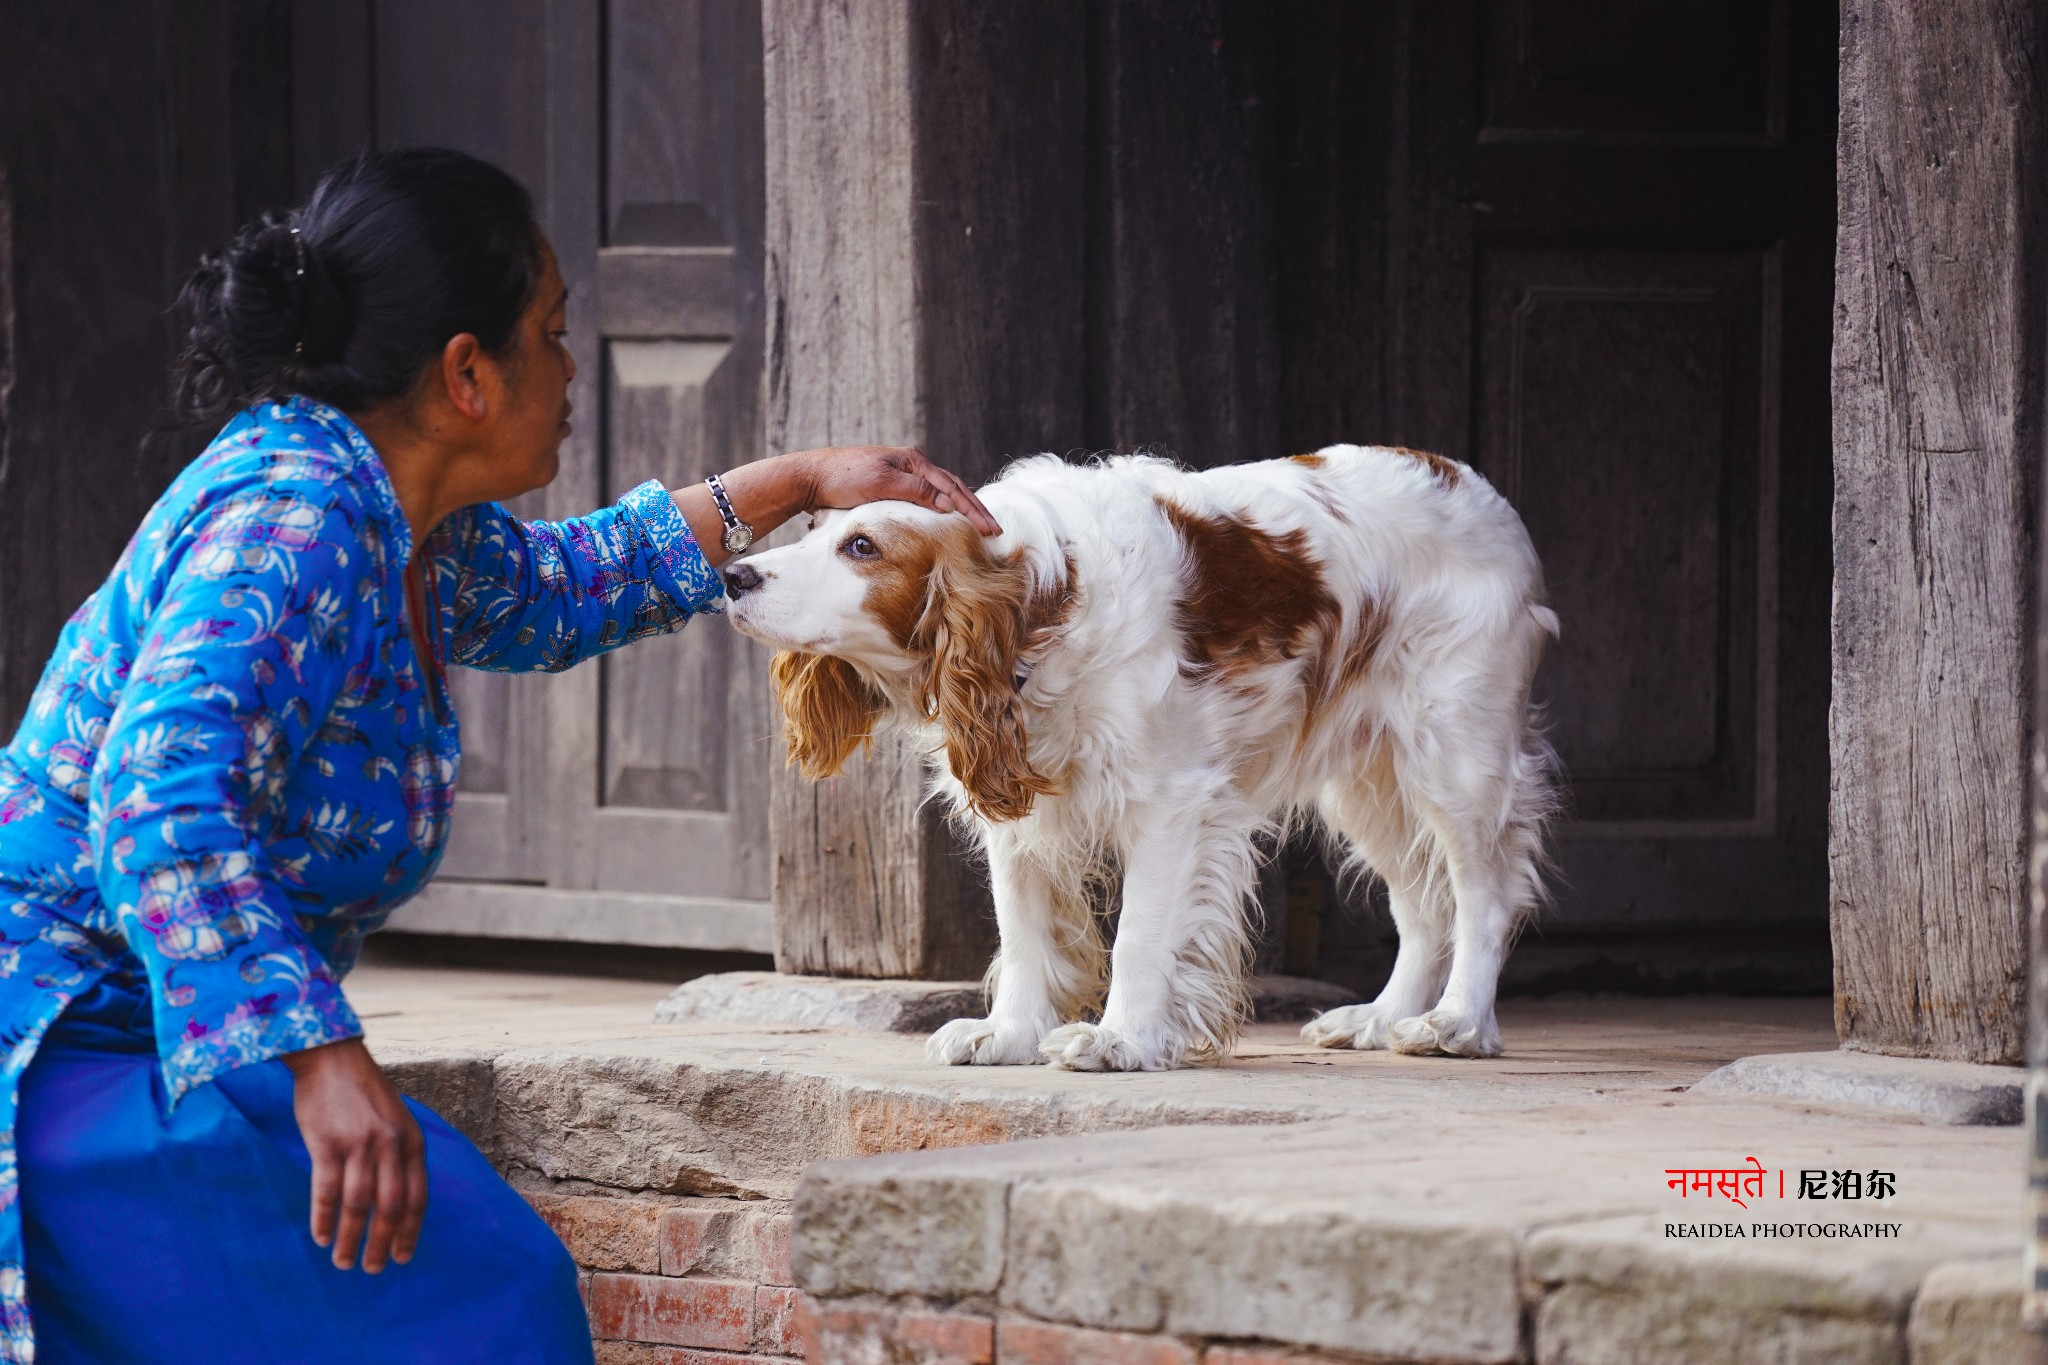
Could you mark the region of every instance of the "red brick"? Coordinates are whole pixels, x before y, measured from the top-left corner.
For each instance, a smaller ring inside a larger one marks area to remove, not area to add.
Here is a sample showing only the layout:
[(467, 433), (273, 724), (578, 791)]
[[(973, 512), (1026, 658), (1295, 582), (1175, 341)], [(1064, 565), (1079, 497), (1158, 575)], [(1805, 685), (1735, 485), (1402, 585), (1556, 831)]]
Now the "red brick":
[(785, 1355), (799, 1355), (803, 1347), (795, 1329), (794, 1319), (799, 1293), (793, 1289), (763, 1285), (756, 1289), (754, 1349)]
[(605, 1273), (592, 1275), (587, 1302), (594, 1337), (668, 1345), (745, 1350), (752, 1344), (754, 1286), (743, 1282)]
[(788, 1365), (772, 1358), (750, 1354), (746, 1355), (626, 1342), (600, 1342), (595, 1343), (596, 1365)]
[(687, 1274), (701, 1259), (715, 1217), (700, 1210), (671, 1208), (665, 1211), (659, 1222), (659, 1266), (662, 1273), (673, 1276)]
[(882, 1358), (894, 1365), (992, 1365), (994, 1358), (994, 1324), (991, 1318), (971, 1314), (894, 1308), (883, 1302), (870, 1300), (816, 1300), (801, 1294), (794, 1319), (806, 1360), (816, 1365), (827, 1365), (846, 1360)]
[(789, 1259), (791, 1221), (787, 1214), (758, 1216), (755, 1223), (755, 1241), (759, 1264), (759, 1275), (762, 1283), (775, 1286), (792, 1286), (794, 1282)]
[(1197, 1365), (1194, 1349), (1172, 1337), (1105, 1331), (1009, 1318), (996, 1324), (996, 1352), (1005, 1365)]
[(568, 1248), (574, 1260), (587, 1270), (656, 1272), (659, 1268), (659, 1220), (662, 1206), (647, 1201), (589, 1196), (566, 1196), (527, 1191), (525, 1196)]

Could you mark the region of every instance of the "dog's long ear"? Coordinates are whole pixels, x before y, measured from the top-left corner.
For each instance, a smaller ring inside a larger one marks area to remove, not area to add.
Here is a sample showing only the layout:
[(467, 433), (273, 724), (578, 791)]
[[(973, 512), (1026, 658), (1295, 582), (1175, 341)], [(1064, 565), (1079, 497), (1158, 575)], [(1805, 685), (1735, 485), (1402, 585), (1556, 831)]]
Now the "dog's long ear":
[(787, 650), (774, 655), (770, 670), (771, 684), (783, 715), (783, 732), (790, 765), (798, 767), (807, 778), (818, 780), (836, 775), (855, 751), (871, 746), (874, 724), (884, 708), (884, 699), (849, 663), (836, 657)]
[(1015, 677), (1019, 653), (1025, 643), (1029, 576), (1020, 558), (1004, 564), (989, 557), (977, 542), (972, 560), (943, 559), (932, 568), (925, 616), (919, 627), (926, 656), (916, 678), (918, 704), (940, 724), (952, 773), (966, 790), (971, 809), (988, 820), (1015, 820), (1027, 814), (1037, 796), (1055, 794), (1057, 787), (1030, 767)]

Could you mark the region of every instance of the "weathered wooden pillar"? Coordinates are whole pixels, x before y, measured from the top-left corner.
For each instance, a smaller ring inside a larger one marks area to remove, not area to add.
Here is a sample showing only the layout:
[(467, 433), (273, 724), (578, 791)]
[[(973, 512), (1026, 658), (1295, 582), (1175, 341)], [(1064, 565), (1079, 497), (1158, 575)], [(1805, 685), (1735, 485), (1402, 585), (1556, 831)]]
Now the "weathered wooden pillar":
[[(1081, 409), (1084, 18), (1079, 0), (988, 7), (965, 0), (770, 0), (765, 4), (769, 445), (775, 449), (868, 442), (915, 444), (974, 482), (991, 476), (1008, 457), (1070, 443)], [(902, 744), (888, 744), (835, 780), (815, 786), (777, 764), (772, 806), (777, 964), (783, 971), (930, 978), (979, 976), (995, 942), (982, 875), (921, 797), (917, 759)]]
[[(2048, 555), (2039, 552), (2048, 542), (2048, 469), (2048, 433), (2036, 432), (2031, 456), (2034, 472), (2034, 522), (2037, 563), (2031, 649), (2033, 668), (2031, 782), (2032, 817), (2029, 868), (2029, 922), (2027, 1074), (2025, 1093), (2031, 1233), (2026, 1246), (2022, 1314), (2026, 1327), (2038, 1334), (2048, 1334), (2048, 609)], [(2048, 352), (2037, 358), (2041, 384), (2048, 387)]]
[(2030, 0), (1846, 0), (1842, 7), (1838, 241), (1833, 391), (1835, 467), (1831, 866), (1837, 1028), (1844, 1046), (1873, 1052), (2016, 1063), (2025, 1036), (2030, 613), (2035, 535), (2030, 516), (2042, 432), (2043, 194), (2040, 21)]
[[(2031, 853), (2029, 870), (2031, 942), (2025, 1116), (2028, 1133), (2028, 1177), (2032, 1222), (2026, 1250), (2022, 1316), (2029, 1330), (2048, 1335), (2048, 614), (2036, 609), (2033, 626), (2032, 656), (2034, 665)], [(2038, 497), (2038, 490), (2048, 486), (2048, 441), (2036, 441), (2036, 544), (2048, 544), (2048, 501)], [(2035, 582), (2036, 603), (2048, 602), (2048, 556), (2042, 556)]]

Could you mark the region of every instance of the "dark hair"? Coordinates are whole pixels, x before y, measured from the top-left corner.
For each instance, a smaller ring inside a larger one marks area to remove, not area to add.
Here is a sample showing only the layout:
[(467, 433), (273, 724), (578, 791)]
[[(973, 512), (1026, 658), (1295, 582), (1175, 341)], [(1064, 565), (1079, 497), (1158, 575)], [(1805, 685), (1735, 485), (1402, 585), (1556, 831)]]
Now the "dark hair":
[(177, 303), (187, 342), (175, 368), (173, 403), (178, 415), (193, 421), (215, 419), (264, 399), (299, 393), (346, 409), (406, 393), (453, 335), (472, 333), (488, 351), (499, 352), (510, 342), (541, 274), (540, 238), (529, 193), (502, 169), (461, 152), (436, 147), (367, 152), (327, 171), (304, 206), (283, 215), (270, 214), (245, 227), (222, 253), (206, 257), (184, 285)]

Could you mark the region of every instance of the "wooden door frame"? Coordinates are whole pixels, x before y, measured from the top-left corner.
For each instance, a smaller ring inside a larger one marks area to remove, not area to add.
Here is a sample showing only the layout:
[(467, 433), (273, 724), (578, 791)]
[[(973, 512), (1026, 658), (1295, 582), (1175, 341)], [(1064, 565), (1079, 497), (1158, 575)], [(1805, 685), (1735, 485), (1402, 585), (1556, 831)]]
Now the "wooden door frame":
[[(778, 451), (852, 440), (924, 446), (974, 483), (992, 476), (1007, 457), (1048, 447), (1064, 415), (1081, 410), (1083, 3), (1071, 0), (993, 7), (964, 0), (768, 0), (764, 6), (768, 177), (769, 447)], [(895, 741), (827, 783), (813, 784), (776, 764), (772, 821), (777, 962), (783, 971), (933, 978), (979, 977), (995, 944), (983, 872), (923, 799), (918, 759)]]

